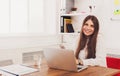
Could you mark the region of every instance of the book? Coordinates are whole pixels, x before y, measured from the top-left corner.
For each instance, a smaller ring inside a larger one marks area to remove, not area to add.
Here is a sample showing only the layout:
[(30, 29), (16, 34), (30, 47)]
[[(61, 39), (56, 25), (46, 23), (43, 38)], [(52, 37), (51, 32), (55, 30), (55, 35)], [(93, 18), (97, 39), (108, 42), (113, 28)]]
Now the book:
[(67, 33), (68, 32), (67, 25), (70, 24), (71, 24), (71, 19), (64, 19), (64, 33)]
[(67, 27), (67, 32), (69, 33), (73, 33), (74, 32), (74, 28), (73, 28), (72, 24), (68, 24), (66, 25)]
[(63, 33), (64, 31), (63, 21), (64, 23), (63, 18), (62, 16), (60, 20), (60, 25), (61, 33)]
[(66, 23), (65, 19), (71, 19), (71, 17), (69, 16), (61, 16), (60, 21), (60, 27), (61, 33), (64, 33), (66, 31), (66, 27), (64, 26)]
[(37, 69), (26, 66), (17, 64), (12, 64), (14, 65), (3, 66), (5, 67), (0, 67), (0, 71), (2, 71), (10, 74), (14, 76), (19, 76), (30, 73), (38, 71)]

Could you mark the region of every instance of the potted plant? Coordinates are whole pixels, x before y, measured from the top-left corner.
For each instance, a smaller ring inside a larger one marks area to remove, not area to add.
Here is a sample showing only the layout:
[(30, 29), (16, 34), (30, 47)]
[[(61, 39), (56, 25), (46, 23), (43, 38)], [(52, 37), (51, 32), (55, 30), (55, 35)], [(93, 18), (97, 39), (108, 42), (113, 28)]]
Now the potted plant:
[(76, 13), (77, 9), (78, 8), (75, 7), (71, 8), (71, 13)]
[(71, 8), (71, 11), (76, 11), (77, 9), (78, 8), (75, 7)]

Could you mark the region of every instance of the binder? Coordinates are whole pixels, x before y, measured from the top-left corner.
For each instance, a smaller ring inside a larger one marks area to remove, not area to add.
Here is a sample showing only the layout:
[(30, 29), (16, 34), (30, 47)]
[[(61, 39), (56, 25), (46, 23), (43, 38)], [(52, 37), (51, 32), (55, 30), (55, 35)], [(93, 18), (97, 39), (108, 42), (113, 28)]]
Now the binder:
[(64, 33), (67, 33), (68, 31), (67, 25), (70, 24), (71, 24), (71, 19), (64, 19)]

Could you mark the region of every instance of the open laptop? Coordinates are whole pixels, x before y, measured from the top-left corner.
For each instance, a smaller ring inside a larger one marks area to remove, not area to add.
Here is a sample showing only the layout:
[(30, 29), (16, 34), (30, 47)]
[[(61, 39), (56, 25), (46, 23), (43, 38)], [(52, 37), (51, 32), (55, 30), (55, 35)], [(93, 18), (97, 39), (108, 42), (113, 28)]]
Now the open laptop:
[(65, 70), (69, 71), (73, 71), (78, 72), (83, 70), (87, 68), (87, 66), (77, 65), (76, 62), (74, 54), (74, 51), (72, 50), (63, 49), (57, 48), (59, 49), (55, 48), (45, 48), (44, 50), (44, 54), (49, 67), (52, 68)]

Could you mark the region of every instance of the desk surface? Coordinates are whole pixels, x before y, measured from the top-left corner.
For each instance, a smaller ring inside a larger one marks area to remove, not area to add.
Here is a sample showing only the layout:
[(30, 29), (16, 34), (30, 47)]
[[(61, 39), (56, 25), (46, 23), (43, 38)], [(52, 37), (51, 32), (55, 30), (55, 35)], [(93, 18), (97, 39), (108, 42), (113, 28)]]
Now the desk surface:
[[(95, 66), (97, 67), (94, 66), (93, 68), (93, 66), (89, 67), (86, 69), (80, 72), (72, 72), (61, 70), (53, 69), (47, 68), (49, 67), (45, 64), (43, 64), (42, 63), (41, 68), (40, 67), (38, 72), (35, 72), (30, 74), (22, 75), (25, 76), (112, 76), (120, 72), (120, 70), (108, 68)], [(33, 67), (37, 68), (37, 66), (35, 66)]]

